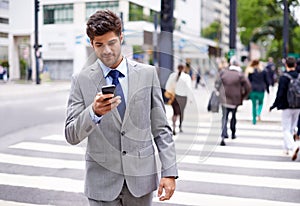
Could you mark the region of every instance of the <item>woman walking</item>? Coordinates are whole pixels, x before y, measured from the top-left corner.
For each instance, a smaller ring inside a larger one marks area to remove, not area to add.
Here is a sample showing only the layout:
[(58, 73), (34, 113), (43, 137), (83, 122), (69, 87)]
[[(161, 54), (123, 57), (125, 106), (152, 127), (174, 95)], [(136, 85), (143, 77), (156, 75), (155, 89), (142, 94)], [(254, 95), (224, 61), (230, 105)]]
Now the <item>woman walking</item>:
[(173, 125), (173, 135), (176, 135), (176, 122), (179, 115), (179, 131), (182, 132), (182, 124), (184, 116), (184, 110), (186, 106), (187, 101), (189, 92), (191, 88), (192, 81), (190, 75), (186, 74), (184, 71), (184, 66), (180, 64), (179, 66), (178, 64), (178, 71), (171, 74), (168, 79), (166, 85), (166, 90), (172, 90), (171, 86), (172, 87), (175, 87), (175, 98), (171, 105), (172, 105), (173, 113), (172, 119)]
[(265, 70), (263, 70), (260, 64), (259, 60), (253, 60), (250, 64), (246, 69), (245, 73), (249, 80), (251, 84), (252, 91), (251, 91), (249, 96), (252, 102), (252, 123), (255, 125), (257, 121), (261, 121), (261, 112), (263, 107), (263, 103), (265, 91), (267, 91), (268, 94), (269, 92), (269, 84), (267, 74)]

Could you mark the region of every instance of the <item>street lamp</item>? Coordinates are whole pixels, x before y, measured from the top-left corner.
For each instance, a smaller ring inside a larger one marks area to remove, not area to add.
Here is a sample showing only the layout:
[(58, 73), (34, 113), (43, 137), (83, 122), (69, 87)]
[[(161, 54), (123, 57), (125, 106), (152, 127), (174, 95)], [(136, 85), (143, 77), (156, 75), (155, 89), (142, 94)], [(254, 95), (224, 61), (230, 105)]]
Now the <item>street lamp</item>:
[(237, 8), (236, 4), (236, 0), (230, 0), (230, 23), (229, 46), (230, 52), (229, 50), (228, 56), (229, 58), (234, 55), (235, 55), (236, 45), (236, 33), (237, 19), (236, 8)]
[(287, 0), (285, 0), (283, 1), (284, 7), (283, 24), (283, 58), (286, 58), (288, 54), (288, 50), (289, 34), (289, 13)]
[(38, 44), (38, 18), (39, 6), (39, 2), (40, 4), (39, 0), (35, 0), (34, 4), (35, 10), (34, 8), (35, 25), (35, 38), (34, 49), (35, 53), (36, 69), (36, 84), (40, 84), (39, 69), (39, 59), (40, 55), (38, 50), (40, 49), (38, 48), (42, 46)]

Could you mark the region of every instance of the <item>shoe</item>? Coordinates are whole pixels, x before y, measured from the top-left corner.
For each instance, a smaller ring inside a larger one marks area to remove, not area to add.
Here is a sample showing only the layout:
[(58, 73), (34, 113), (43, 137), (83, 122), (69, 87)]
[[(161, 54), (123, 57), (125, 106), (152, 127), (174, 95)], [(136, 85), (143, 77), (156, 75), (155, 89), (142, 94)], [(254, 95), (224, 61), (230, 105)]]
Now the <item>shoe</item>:
[(237, 138), (236, 135), (232, 135), (232, 139), (236, 139)]
[(183, 131), (180, 127), (180, 131), (178, 132), (182, 133)]
[(175, 130), (173, 130), (173, 134), (175, 137), (176, 134)]
[(300, 140), (300, 139), (299, 135), (295, 134), (294, 133), (293, 139), (294, 137), (294, 141), (296, 141)]
[(223, 138), (228, 139), (228, 136), (226, 135), (227, 136), (223, 136)]
[(299, 150), (299, 147), (297, 147), (293, 153), (292, 157), (292, 161), (295, 161), (297, 158)]
[(220, 145), (222, 146), (226, 146), (224, 139), (223, 141), (222, 139)]

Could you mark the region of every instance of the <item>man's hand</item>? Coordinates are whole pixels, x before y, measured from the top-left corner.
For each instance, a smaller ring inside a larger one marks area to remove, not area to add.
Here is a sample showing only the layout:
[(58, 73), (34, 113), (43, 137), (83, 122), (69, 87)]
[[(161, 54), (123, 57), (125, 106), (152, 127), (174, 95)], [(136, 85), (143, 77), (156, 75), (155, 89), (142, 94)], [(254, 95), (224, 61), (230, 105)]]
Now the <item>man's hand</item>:
[[(173, 177), (163, 177), (165, 178), (161, 178), (158, 190), (158, 196), (160, 201), (169, 200), (172, 196), (175, 190), (176, 185), (175, 178)], [(165, 194), (163, 197), (162, 195), (164, 189), (165, 190)]]
[(120, 96), (118, 96), (114, 97), (114, 94), (105, 94), (99, 93), (95, 96), (92, 107), (96, 115), (101, 116), (107, 113), (118, 106), (120, 104), (121, 100)]

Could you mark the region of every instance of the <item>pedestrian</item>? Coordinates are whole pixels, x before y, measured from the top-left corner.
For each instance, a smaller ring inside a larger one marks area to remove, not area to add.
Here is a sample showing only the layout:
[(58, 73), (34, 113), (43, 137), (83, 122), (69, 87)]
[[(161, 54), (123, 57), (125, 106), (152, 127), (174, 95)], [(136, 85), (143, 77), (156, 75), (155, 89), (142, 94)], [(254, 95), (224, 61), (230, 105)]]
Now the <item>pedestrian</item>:
[(274, 58), (270, 57), (268, 58), (268, 62), (265, 68), (265, 70), (267, 74), (268, 81), (270, 86), (274, 87), (276, 76), (276, 75), (275, 71), (276, 67), (273, 61), (273, 59)]
[[(294, 136), (294, 140), (300, 140), (300, 113), (299, 115), (297, 125), (297, 131)], [(296, 64), (296, 70), (298, 73), (299, 75), (300, 73), (300, 58), (298, 58)]]
[[(174, 142), (172, 136), (172, 131), (167, 119), (159, 81), (155, 67), (135, 62), (126, 58), (121, 53), (121, 46), (123, 39), (121, 19), (109, 10), (99, 10), (88, 19), (86, 31), (94, 51), (98, 59), (90, 65), (84, 68), (78, 73), (73, 75), (68, 103), (65, 130), (66, 140), (73, 145), (80, 143), (87, 138), (85, 193), (91, 206), (126, 206), (139, 205), (148, 206), (152, 204), (153, 191), (158, 190), (159, 200), (163, 201), (171, 198), (175, 189), (175, 180), (178, 176), (177, 171)], [(119, 95), (101, 93), (102, 86), (113, 84), (116, 86), (115, 92)], [(158, 171), (154, 146), (156, 146), (161, 164), (161, 178), (158, 183)]]
[(231, 131), (231, 138), (234, 139), (236, 138), (236, 125), (237, 121), (236, 116), (237, 109), (239, 105), (242, 105), (242, 101), (246, 98), (251, 90), (251, 86), (249, 80), (244, 76), (237, 60), (234, 58), (230, 60), (230, 64), (229, 68), (225, 68), (220, 71), (217, 79), (215, 83), (216, 90), (219, 91), (220, 96), (220, 100), (222, 111), (222, 118), (221, 137), (222, 139), (220, 145), (225, 147), (225, 138), (228, 138), (227, 125), (229, 113), (231, 113), (230, 127)]
[[(277, 92), (275, 100), (273, 104), (270, 108), (270, 111), (276, 107), (278, 110), (282, 110), (282, 119), (283, 141), (283, 145), (284, 153), (288, 155), (290, 150), (292, 150), (292, 161), (296, 160), (299, 151), (299, 147), (297, 143), (293, 140), (294, 133), (297, 123), (298, 118), (300, 113), (300, 109), (294, 109), (290, 108), (288, 102), (287, 97), (288, 87), (290, 83), (290, 79), (287, 76), (283, 75), (279, 78), (279, 83)], [(285, 63), (286, 71), (283, 73), (286, 73), (293, 77), (293, 78), (297, 78), (298, 74), (295, 68), (296, 63), (295, 58), (291, 57), (287, 57)]]
[(171, 103), (173, 111), (172, 121), (173, 125), (173, 135), (176, 135), (176, 123), (179, 115), (179, 132), (183, 132), (182, 127), (182, 125), (184, 117), (184, 111), (187, 103), (188, 97), (190, 95), (192, 80), (189, 74), (184, 73), (184, 66), (180, 63), (177, 68), (177, 71), (172, 73), (169, 77), (166, 83), (166, 90), (169, 90), (170, 88), (175, 86), (175, 98), (173, 102)]
[(265, 92), (269, 93), (269, 83), (267, 73), (265, 70), (263, 70), (260, 64), (259, 60), (253, 60), (247, 68), (246, 68), (245, 72), (246, 78), (247, 76), (251, 84), (251, 91), (249, 95), (250, 98), (252, 102), (252, 123), (255, 125), (257, 121), (261, 121), (261, 111), (262, 111)]
[(196, 89), (197, 89), (199, 84), (203, 87), (205, 86), (205, 84), (201, 82), (201, 78), (202, 80), (201, 75), (201, 69), (202, 68), (198, 67), (196, 75), (195, 88)]

